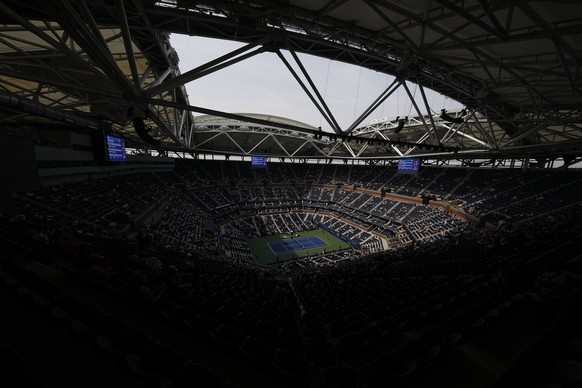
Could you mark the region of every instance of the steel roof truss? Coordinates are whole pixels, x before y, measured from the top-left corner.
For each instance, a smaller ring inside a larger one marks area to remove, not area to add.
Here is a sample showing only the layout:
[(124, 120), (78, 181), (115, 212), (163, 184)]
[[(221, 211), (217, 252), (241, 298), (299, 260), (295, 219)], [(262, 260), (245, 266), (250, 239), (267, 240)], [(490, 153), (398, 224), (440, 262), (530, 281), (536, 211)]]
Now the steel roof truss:
[(376, 98), (369, 107), (365, 109), (362, 113), (348, 128), (344, 133), (349, 133), (352, 131), (365, 119), (375, 110), (391, 95), (401, 86), (403, 82), (395, 78), (391, 84)]
[(297, 55), (294, 50), (289, 50), (294, 59), (308, 82), (311, 88), (314, 92), (323, 108), (328, 115), (329, 119), (336, 125), (331, 128), (336, 128), (341, 131), (340, 125), (339, 125), (328, 106), (315, 85), (304, 66)]
[(177, 76), (168, 81), (155, 85), (143, 92), (143, 96), (149, 98), (190, 82), (199, 78), (201, 78), (214, 72), (232, 65), (254, 56), (265, 51), (264, 46), (258, 49), (250, 52), (246, 52), (254, 48), (267, 42), (267, 38), (263, 38), (230, 52), (184, 73)]
[(409, 98), (424, 126), (434, 142), (434, 144), (440, 144), (438, 138), (433, 130), (426, 122), (423, 115), (420, 110), (415, 100), (406, 83), (407, 82), (403, 82), (402, 84)]
[(287, 150), (280, 142), (275, 136), (272, 136), (272, 137), (274, 141), (283, 151), (286, 155), (290, 157), (291, 156)]
[(247, 153), (247, 154), (251, 154), (254, 150), (260, 146), (264, 141), (270, 137), (274, 137), (273, 136), (272, 134), (268, 134), (264, 136), (263, 137), (263, 138), (252, 147)]
[(141, 84), (134, 53), (130, 30), (127, 22), (127, 18), (124, 5), (122, 0), (116, 0), (117, 16), (122, 34), (123, 38), (124, 47), (127, 55), (133, 82), (136, 89), (139, 90), (141, 89)]
[(301, 78), (293, 68), (289, 62), (281, 52), (282, 51), (278, 50), (276, 52), (277, 55), (285, 65), (294, 78), (298, 83), (303, 90), (307, 95), (314, 105), (322, 115), (323, 118), (325, 119), (336, 134), (340, 134), (341, 130), (327, 113), (326, 111), (315, 98), (309, 89), (305, 84)]
[(224, 136), (226, 136), (242, 153), (246, 155), (247, 154), (243, 148), (232, 138), (228, 132), (223, 132)]

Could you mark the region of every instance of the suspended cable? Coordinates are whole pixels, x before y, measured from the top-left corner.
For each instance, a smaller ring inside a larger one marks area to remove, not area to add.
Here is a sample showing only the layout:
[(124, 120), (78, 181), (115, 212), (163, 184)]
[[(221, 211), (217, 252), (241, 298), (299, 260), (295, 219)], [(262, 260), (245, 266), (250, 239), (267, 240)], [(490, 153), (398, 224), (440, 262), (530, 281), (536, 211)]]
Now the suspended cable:
[(359, 93), (361, 77), (362, 72), (362, 68), (360, 66), (359, 73), (358, 82), (357, 87), (356, 96), (353, 114), (353, 118), (352, 121), (355, 121), (356, 112), (357, 108)]
[[(380, 117), (384, 117), (384, 106), (386, 102), (386, 101), (382, 104)], [(386, 84), (384, 89), (387, 89), (388, 87), (389, 80), (389, 76), (387, 74), (386, 79)]]
[(399, 107), (400, 93), (400, 87), (399, 87), (396, 92), (397, 93), (396, 97), (397, 105), (397, 115), (400, 111)]
[[(329, 75), (330, 71), (331, 60), (328, 60), (328, 65), (326, 78), (323, 96), (324, 101), (325, 101), (328, 84)], [(320, 115), (320, 118), (319, 127), (321, 127), (323, 118), (323, 115)]]
[(414, 83), (414, 89), (412, 95), (412, 99), (410, 101), (410, 106), (408, 112), (408, 116), (410, 116), (412, 111), (413, 105), (413, 101), (415, 101), (416, 93), (417, 89), (417, 85), (418, 84)]

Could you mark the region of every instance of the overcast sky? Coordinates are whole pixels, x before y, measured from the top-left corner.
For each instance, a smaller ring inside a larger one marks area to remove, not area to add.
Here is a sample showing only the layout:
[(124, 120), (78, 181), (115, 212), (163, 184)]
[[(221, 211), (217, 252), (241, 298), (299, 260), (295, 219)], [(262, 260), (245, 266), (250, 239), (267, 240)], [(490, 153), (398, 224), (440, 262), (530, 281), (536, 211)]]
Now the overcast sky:
[[(328, 131), (330, 127), (282, 62), (274, 53), (266, 52), (187, 84), (186, 88), (192, 105), (233, 113), (260, 113), (291, 118)], [(393, 77), (340, 62), (299, 54), (300, 58), (342, 129), (346, 129), (393, 81)], [(183, 73), (244, 45), (236, 42), (171, 34), (171, 43), (178, 53), (180, 60), (180, 69)], [(382, 117), (415, 116), (416, 113), (404, 89), (401, 87), (361, 124), (367, 124)], [(454, 109), (462, 107), (459, 103), (429, 90), (425, 89), (431, 109), (439, 113), (441, 109)], [(409, 84), (411, 92), (415, 93), (420, 110), (425, 113), (424, 105), (421, 101), (417, 85)], [(285, 53), (290, 62), (294, 63), (289, 53)]]

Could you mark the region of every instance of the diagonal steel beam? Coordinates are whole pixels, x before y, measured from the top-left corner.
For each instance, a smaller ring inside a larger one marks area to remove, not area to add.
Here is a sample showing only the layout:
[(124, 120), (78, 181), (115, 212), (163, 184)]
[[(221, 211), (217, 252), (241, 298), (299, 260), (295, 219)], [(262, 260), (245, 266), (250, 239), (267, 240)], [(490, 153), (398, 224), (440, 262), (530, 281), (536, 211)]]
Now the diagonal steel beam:
[(289, 71), (307, 95), (314, 105), (319, 111), (330, 126), (336, 134), (341, 134), (341, 129), (338, 127), (336, 125), (328, 115), (309, 90), (303, 81), (299, 76), (295, 70), (281, 52), (280, 50), (277, 50), (276, 53), (281, 60), (285, 65)]
[[(427, 111), (427, 114), (430, 120), (431, 126), (431, 127), (435, 131), (436, 127), (433, 117), (430, 106), (429, 105), (428, 100), (425, 93), (424, 88), (417, 78), (417, 84), (420, 90), (423, 102)], [(438, 135), (434, 132), (434, 139), (435, 137), (438, 141)]]
[(139, 74), (133, 49), (133, 44), (124, 5), (123, 0), (117, 0), (116, 4), (118, 15), (118, 19), (123, 38), (124, 45), (128, 60), (133, 81), (136, 89), (141, 89), (140, 77)]
[(402, 84), (410, 100), (416, 111), (418, 116), (422, 122), (432, 139), (435, 143), (433, 144), (437, 144), (440, 145), (440, 141), (439, 141), (438, 137), (434, 131), (426, 122), (424, 118), (424, 116), (421, 112), (415, 100), (406, 83), (407, 82), (403, 82)]
[(486, 0), (478, 0), (479, 3), (487, 16), (494, 26), (499, 32), (501, 34), (506, 37), (506, 33), (505, 29), (501, 26), (501, 24), (491, 9), (490, 5), (489, 4)]
[(84, 20), (71, 3), (64, 0), (50, 0), (45, 3), (52, 15), (59, 23), (71, 36), (74, 40), (85, 52), (91, 59), (115, 84), (118, 88), (130, 98), (135, 98), (139, 95), (138, 91), (128, 80), (118, 66), (102, 36), (99, 31), (94, 31), (97, 25), (89, 13), (90, 20)]
[(328, 106), (323, 98), (319, 92), (316, 86), (309, 75), (309, 74), (305, 68), (297, 55), (293, 50), (289, 50), (303, 74), (306, 79), (319, 100), (321, 105), (335, 125), (339, 130), (340, 126), (337, 122)]
[(517, 136), (512, 138), (500, 146), (500, 149), (504, 149), (508, 147), (509, 145), (514, 143), (533, 134), (534, 134), (543, 129), (547, 126), (547, 124), (543, 122), (542, 123), (529, 130)]
[(365, 109), (363, 113), (349, 126), (345, 133), (350, 133), (367, 117), (375, 110), (391, 95), (396, 91), (403, 81), (399, 81), (396, 77), (391, 84), (376, 98), (369, 107)]
[(163, 106), (167, 106), (188, 111), (212, 115), (228, 118), (245, 122), (249, 122), (274, 127), (316, 134), (319, 131), (284, 123), (275, 123), (268, 120), (259, 119), (259, 118), (230, 113), (196, 106), (173, 102), (160, 99), (146, 99), (145, 102), (154, 106), (158, 105)]
[(224, 136), (225, 136), (238, 148), (239, 148), (242, 153), (246, 155), (247, 154), (248, 154), (236, 141), (232, 138), (228, 132), (223, 132)]
[(419, 52), (419, 48), (415, 42), (406, 34), (400, 29), (396, 23), (395, 23), (381, 10), (378, 7), (373, 1), (369, 0), (364, 0), (365, 3), (379, 16), (392, 27), (392, 29), (398, 33), (404, 40), (408, 42), (410, 46), (414, 51)]
[(255, 149), (259, 147), (263, 142), (271, 136), (273, 135), (271, 134), (266, 134), (263, 138), (254, 145), (248, 152), (248, 154), (252, 153)]
[(483, 22), (482, 18), (477, 17), (468, 12), (464, 9), (452, 3), (447, 0), (434, 0), (437, 2), (469, 21), (474, 25), (490, 33), (495, 36), (499, 39), (503, 40), (505, 38), (505, 34), (498, 30)]
[(268, 38), (263, 38), (239, 48), (186, 72), (167, 81), (154, 86), (147, 90), (142, 92), (143, 96), (147, 98), (157, 95), (202, 77), (242, 61), (265, 51), (264, 47), (241, 56), (238, 56), (250, 50), (267, 42)]

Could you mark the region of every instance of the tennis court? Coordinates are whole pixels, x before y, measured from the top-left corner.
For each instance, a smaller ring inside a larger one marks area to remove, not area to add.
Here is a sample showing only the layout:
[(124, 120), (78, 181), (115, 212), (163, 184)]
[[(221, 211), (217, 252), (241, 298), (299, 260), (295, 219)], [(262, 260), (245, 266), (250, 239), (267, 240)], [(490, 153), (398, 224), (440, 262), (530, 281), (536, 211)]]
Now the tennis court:
[(291, 260), (311, 255), (317, 255), (326, 252), (332, 252), (337, 250), (350, 249), (351, 245), (321, 228), (317, 228), (312, 230), (274, 235), (249, 238), (247, 241), (249, 246), (258, 262), (264, 265)]
[(309, 236), (305, 237), (302, 237), (291, 239), (282, 240), (274, 242), (267, 243), (275, 255), (279, 255), (292, 252), (300, 251), (308, 249), (317, 248), (328, 246), (328, 244), (316, 236)]

